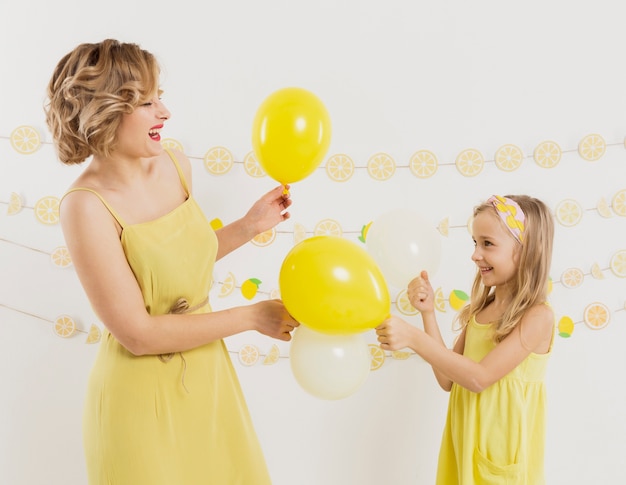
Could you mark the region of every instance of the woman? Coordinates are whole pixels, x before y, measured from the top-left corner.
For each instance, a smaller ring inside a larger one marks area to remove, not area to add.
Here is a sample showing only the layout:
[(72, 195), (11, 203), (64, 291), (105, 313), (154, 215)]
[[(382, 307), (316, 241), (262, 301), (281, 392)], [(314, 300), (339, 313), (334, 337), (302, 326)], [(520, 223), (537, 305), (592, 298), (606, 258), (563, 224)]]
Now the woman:
[(222, 338), (250, 329), (287, 342), (297, 324), (277, 299), (211, 313), (208, 298), (214, 262), (289, 217), (288, 187), (279, 186), (261, 197), (242, 218), (214, 232), (192, 195), (192, 169), (184, 153), (163, 150), (160, 133), (171, 114), (160, 100), (159, 67), (153, 55), (136, 45), (108, 39), (100, 43), (82, 43), (60, 60), (48, 85), (46, 117), (61, 162), (74, 165), (92, 159), (62, 199), (61, 226), (78, 276), (97, 316), (106, 328), (89, 380), (84, 417), (84, 440), (89, 485), (270, 484), (270, 478), (238, 380)]

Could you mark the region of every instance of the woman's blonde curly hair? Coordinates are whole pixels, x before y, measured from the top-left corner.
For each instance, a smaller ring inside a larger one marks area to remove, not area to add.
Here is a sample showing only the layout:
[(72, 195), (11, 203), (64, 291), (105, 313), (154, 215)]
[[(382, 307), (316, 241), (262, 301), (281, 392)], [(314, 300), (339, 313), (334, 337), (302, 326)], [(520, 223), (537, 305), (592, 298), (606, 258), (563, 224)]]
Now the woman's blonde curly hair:
[[(525, 312), (533, 306), (547, 302), (548, 290), (554, 235), (554, 225), (552, 213), (542, 200), (525, 195), (506, 195), (505, 197), (514, 200), (520, 207), (525, 216), (525, 226), (523, 243), (521, 243), (518, 268), (515, 277), (511, 283), (511, 291), (514, 296), (510, 305), (499, 321), (495, 322), (495, 328), (493, 338), (495, 342), (500, 342), (511, 333), (521, 320)], [(475, 315), (491, 303), (495, 296), (493, 287), (487, 287), (483, 285), (480, 273), (477, 269), (471, 292), (470, 303), (461, 309), (456, 319), (462, 329), (466, 326), (471, 316)], [(483, 212), (496, 210), (491, 203), (486, 202), (476, 207), (473, 214), (474, 217)]]
[(47, 88), (47, 102), (45, 106), (46, 122), (51, 132), (59, 159), (66, 164), (80, 164), (92, 155), (107, 157), (116, 149), (116, 133), (123, 115), (132, 113), (135, 108), (155, 95), (157, 91), (160, 71), (157, 61), (152, 54), (131, 43), (122, 43), (110, 38), (99, 43), (83, 43), (62, 58), (57, 65)]

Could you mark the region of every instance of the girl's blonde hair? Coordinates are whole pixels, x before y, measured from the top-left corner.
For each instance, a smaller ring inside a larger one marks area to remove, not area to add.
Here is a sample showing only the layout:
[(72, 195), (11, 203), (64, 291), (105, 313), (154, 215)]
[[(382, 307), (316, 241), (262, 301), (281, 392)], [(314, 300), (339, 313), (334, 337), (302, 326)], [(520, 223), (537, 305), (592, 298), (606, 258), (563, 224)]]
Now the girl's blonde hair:
[(83, 43), (62, 58), (57, 65), (47, 88), (48, 100), (45, 107), (46, 122), (51, 132), (59, 159), (66, 164), (79, 164), (93, 154), (108, 157), (115, 148), (117, 130), (123, 114), (131, 114), (135, 108), (155, 95), (157, 91), (160, 70), (155, 57), (135, 44), (119, 42), (111, 38), (98, 43)]
[[(513, 300), (499, 321), (495, 322), (493, 338), (495, 342), (500, 342), (518, 325), (526, 311), (535, 305), (545, 303), (547, 299), (553, 244), (554, 228), (553, 217), (548, 207), (540, 200), (524, 195), (508, 195), (504, 196), (518, 203), (525, 217), (524, 237), (520, 249), (518, 269), (515, 278), (510, 282)], [(466, 326), (471, 316), (476, 314), (490, 304), (495, 298), (493, 288), (484, 286), (479, 271), (477, 270), (471, 292), (470, 303), (459, 312), (457, 319), (462, 328)], [(485, 211), (496, 211), (492, 203), (485, 202), (474, 209), (474, 217)], [(496, 218), (506, 227), (501, 218)]]

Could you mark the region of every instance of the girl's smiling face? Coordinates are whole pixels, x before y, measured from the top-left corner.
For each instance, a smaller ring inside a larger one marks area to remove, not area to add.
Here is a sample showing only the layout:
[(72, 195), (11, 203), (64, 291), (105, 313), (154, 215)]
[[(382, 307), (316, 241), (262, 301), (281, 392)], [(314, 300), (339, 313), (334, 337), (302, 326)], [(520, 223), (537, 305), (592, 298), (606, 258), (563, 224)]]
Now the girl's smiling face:
[(472, 225), (472, 235), (475, 245), (475, 249), (472, 255), (472, 259), (476, 264), (480, 272), (483, 284), (488, 287), (503, 285), (513, 279), (517, 271), (521, 246), (513, 236), (506, 228), (498, 216), (491, 210), (484, 210), (474, 217)]

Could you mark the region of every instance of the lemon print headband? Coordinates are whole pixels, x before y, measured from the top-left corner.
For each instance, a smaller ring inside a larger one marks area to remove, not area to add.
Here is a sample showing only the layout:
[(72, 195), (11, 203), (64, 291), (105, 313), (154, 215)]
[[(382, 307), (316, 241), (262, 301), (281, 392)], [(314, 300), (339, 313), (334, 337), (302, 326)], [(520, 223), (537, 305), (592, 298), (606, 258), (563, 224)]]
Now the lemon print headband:
[(518, 242), (522, 243), (525, 229), (525, 217), (523, 212), (518, 203), (511, 199), (502, 196), (494, 195), (488, 199), (487, 203), (491, 203), (496, 210), (496, 212), (505, 224), (508, 229)]

